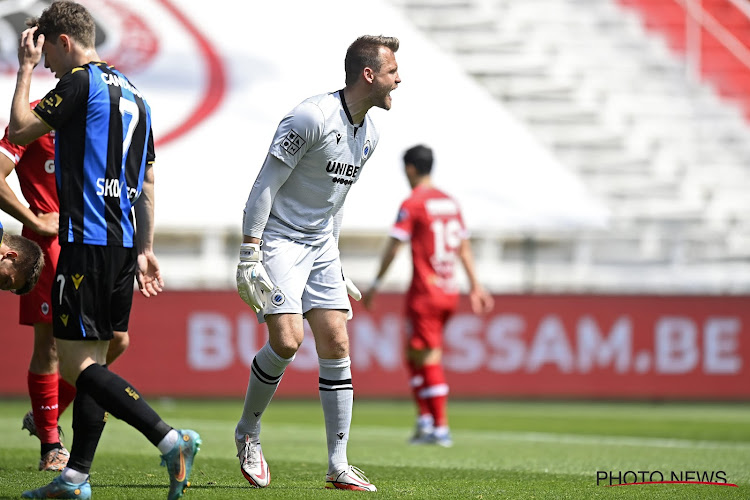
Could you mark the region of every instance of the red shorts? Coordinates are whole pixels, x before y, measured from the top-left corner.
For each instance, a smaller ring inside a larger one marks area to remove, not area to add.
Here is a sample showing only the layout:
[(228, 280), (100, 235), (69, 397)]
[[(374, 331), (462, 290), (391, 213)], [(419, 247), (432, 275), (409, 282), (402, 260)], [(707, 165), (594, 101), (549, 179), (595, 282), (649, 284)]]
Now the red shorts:
[(443, 342), (443, 331), (448, 319), (452, 316), (456, 309), (455, 304), (448, 307), (417, 307), (407, 304), (406, 311), (406, 342), (407, 348), (418, 350), (442, 348)]
[(57, 262), (60, 252), (60, 247), (57, 236), (42, 236), (25, 227), (22, 231), (22, 235), (38, 243), (44, 252), (45, 264), (37, 284), (30, 293), (20, 296), (20, 306), (19, 323), (23, 325), (32, 325), (36, 323), (52, 323), (51, 291), (55, 276)]

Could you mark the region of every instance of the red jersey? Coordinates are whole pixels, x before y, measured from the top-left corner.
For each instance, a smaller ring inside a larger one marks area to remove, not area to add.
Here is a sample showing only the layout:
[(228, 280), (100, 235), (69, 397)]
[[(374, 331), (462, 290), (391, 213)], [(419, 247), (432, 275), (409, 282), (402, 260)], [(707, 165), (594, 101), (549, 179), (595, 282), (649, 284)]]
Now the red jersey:
[(390, 235), (402, 241), (410, 241), (413, 267), (412, 280), (407, 296), (407, 302), (413, 308), (451, 307), (456, 305), (458, 297), (458, 290), (454, 275), (458, 251), (462, 241), (468, 236), (458, 203), (451, 197), (439, 190), (418, 185), (401, 205), (396, 222), (392, 228)]
[[(12, 143), (8, 140), (8, 128), (6, 127), (4, 136), (0, 142), (0, 153), (4, 154), (10, 158), (16, 165), (15, 169), (18, 177), (21, 190), (32, 212), (39, 213), (59, 212), (59, 204), (57, 194), (54, 159), (55, 155), (54, 130), (23, 147)], [(32, 109), (40, 101), (36, 101), (31, 104)]]

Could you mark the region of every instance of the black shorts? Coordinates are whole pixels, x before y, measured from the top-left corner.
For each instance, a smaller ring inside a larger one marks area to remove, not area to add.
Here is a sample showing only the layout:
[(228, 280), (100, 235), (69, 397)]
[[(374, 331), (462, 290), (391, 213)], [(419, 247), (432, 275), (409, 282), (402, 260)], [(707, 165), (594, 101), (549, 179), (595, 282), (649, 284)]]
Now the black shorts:
[(114, 331), (127, 331), (133, 296), (137, 255), (134, 248), (113, 247), (81, 244), (62, 244), (52, 289), (53, 321), (53, 333), (55, 338), (70, 340), (112, 340)]

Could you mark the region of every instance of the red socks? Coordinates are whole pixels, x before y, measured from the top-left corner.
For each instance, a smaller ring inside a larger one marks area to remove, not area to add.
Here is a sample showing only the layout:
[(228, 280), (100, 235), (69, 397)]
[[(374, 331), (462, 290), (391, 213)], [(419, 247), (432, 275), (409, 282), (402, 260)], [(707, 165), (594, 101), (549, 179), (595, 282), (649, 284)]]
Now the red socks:
[(49, 443), (58, 443), (60, 440), (58, 432), (58, 374), (41, 375), (28, 372), (27, 380), (34, 420), (38, 436), (42, 444)]
[(432, 415), (435, 427), (447, 426), (447, 403), (448, 387), (445, 377), (443, 368), (441, 364), (426, 365), (418, 369), (412, 362), (408, 362), (408, 368), (410, 375), (410, 379), (413, 396), (418, 407), (419, 415)]
[(433, 364), (429, 365), (425, 365), (422, 370), (424, 378), (424, 386), (419, 396), (424, 399), (429, 409), (429, 413), (433, 415), (435, 427), (443, 427), (448, 425), (447, 416), (447, 403), (448, 387), (445, 377), (443, 368), (441, 364)]
[(58, 418), (72, 402), (75, 398), (76, 394), (76, 388), (67, 382), (60, 376), (58, 376)]
[(424, 370), (415, 366), (413, 362), (409, 361), (408, 360), (407, 365), (410, 377), (410, 384), (412, 391), (413, 398), (417, 406), (419, 415), (421, 416), (426, 415), (430, 415), (431, 412), (426, 399), (420, 395), (425, 386)]

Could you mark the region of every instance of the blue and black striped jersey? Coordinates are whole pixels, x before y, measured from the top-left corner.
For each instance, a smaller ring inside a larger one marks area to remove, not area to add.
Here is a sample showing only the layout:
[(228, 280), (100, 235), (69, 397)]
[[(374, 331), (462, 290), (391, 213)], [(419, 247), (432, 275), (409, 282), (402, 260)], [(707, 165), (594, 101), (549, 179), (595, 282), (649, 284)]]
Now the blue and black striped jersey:
[(129, 247), (134, 245), (134, 217), (132, 208), (141, 192), (146, 164), (153, 163), (155, 157), (151, 123), (151, 111), (141, 92), (119, 71), (103, 62), (92, 62), (75, 68), (61, 78), (56, 87), (47, 94), (34, 109), (34, 113), (56, 131), (55, 168), (60, 209), (60, 242)]

